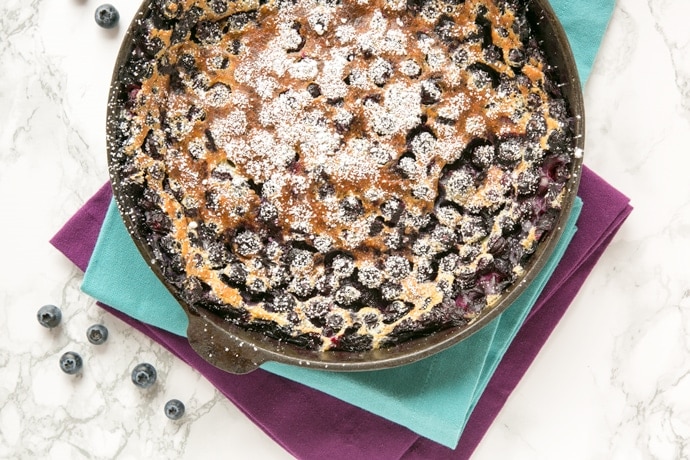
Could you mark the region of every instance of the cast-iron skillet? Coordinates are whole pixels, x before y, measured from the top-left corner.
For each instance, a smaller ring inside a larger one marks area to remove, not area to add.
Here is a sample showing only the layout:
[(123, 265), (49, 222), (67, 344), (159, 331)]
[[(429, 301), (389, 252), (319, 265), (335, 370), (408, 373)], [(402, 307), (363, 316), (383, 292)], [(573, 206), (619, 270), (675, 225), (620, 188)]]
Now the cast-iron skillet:
[[(219, 368), (235, 374), (249, 373), (268, 361), (334, 371), (358, 371), (382, 369), (411, 363), (439, 352), (467, 338), (498, 316), (516, 300), (542, 269), (555, 247), (563, 231), (577, 193), (582, 167), (582, 155), (575, 155), (571, 163), (571, 176), (564, 196), (562, 210), (553, 230), (546, 236), (530, 259), (524, 275), (508, 288), (494, 307), (484, 309), (470, 325), (442, 330), (425, 337), (410, 340), (388, 348), (362, 352), (316, 351), (306, 349), (268, 337), (258, 332), (247, 331), (225, 321), (209, 311), (190, 308), (182, 299), (178, 290), (163, 277), (158, 265), (149, 263), (152, 270), (175, 297), (189, 318), (187, 334), (190, 345), (206, 361)], [(565, 33), (547, 0), (528, 0), (528, 15), (533, 29), (539, 38), (547, 60), (555, 69), (554, 75), (561, 89), (573, 116), (574, 148), (581, 153), (584, 146), (584, 106), (581, 87), (573, 55)], [(129, 56), (134, 46), (133, 38), (136, 19), (144, 16), (152, 0), (144, 0), (124, 38), (115, 66), (110, 92), (106, 128), (109, 141), (113, 139), (116, 132), (115, 122), (121, 102), (122, 86), (118, 80), (119, 69)], [(153, 259), (151, 249), (142, 237), (138, 236), (127, 210), (133, 206), (132, 197), (122, 192), (117, 180), (118, 174), (112, 174), (114, 196), (125, 224), (132, 235), (135, 243), (147, 263)], [(112, 170), (118, 143), (108, 141), (108, 161)]]

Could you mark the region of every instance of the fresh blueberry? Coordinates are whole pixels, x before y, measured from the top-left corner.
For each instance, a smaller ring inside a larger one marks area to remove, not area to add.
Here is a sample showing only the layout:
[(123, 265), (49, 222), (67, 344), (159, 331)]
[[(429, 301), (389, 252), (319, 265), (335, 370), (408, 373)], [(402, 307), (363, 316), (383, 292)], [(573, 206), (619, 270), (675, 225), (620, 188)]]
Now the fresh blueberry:
[(104, 28), (112, 28), (116, 26), (119, 20), (119, 13), (115, 7), (110, 4), (103, 4), (98, 7), (95, 12), (95, 20), (98, 25)]
[(81, 356), (74, 352), (65, 352), (60, 359), (60, 367), (62, 371), (68, 374), (73, 375), (78, 373), (81, 371), (83, 362)]
[(156, 370), (151, 364), (147, 363), (141, 363), (134, 367), (131, 374), (132, 382), (137, 386), (141, 388), (147, 388), (151, 386), (155, 383), (157, 376)]
[(165, 414), (169, 419), (173, 420), (177, 420), (181, 418), (184, 414), (185, 410), (185, 406), (181, 401), (176, 399), (173, 399), (168, 401), (165, 405), (164, 410)]
[(90, 343), (97, 345), (103, 344), (107, 340), (108, 336), (108, 329), (104, 325), (100, 324), (94, 324), (87, 329), (87, 337)]
[(43, 326), (47, 328), (54, 328), (59, 325), (62, 316), (61, 311), (57, 306), (53, 305), (45, 305), (38, 310), (37, 315), (38, 322)]

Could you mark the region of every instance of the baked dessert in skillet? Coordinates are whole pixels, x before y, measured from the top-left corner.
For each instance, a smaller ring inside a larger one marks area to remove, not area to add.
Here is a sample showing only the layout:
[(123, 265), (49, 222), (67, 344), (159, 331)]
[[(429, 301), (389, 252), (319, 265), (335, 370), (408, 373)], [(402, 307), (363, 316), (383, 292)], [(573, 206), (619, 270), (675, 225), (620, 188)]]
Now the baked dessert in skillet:
[(514, 0), (235, 0), (153, 0), (147, 13), (137, 19), (134, 31), (135, 47), (118, 74), (115, 132), (110, 138), (112, 183), (136, 205), (124, 211), (149, 247), (164, 278), (191, 308), (208, 310), (241, 327), (313, 350), (359, 351), (385, 347), (449, 327), (467, 324), (501, 298), (501, 294), (521, 276), (532, 253), (559, 216), (574, 153), (571, 116), (526, 16), (525, 2)]

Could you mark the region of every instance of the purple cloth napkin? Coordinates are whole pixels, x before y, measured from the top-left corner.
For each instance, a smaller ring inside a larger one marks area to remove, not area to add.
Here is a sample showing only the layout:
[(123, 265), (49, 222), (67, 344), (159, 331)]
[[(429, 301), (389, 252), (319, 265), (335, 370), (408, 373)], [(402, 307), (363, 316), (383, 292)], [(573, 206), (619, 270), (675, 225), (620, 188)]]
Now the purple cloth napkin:
[[(452, 450), (417, 435), (401, 426), (318, 391), (261, 370), (239, 376), (223, 372), (203, 361), (191, 348), (185, 339), (137, 321), (104, 305), (100, 305), (117, 317), (151, 337), (201, 373), (254, 422), (295, 457), (305, 459), (420, 459), (469, 458), (492, 422), (568, 307), (603, 252), (632, 209), (627, 198), (590, 170), (584, 167), (579, 194), (585, 203), (578, 224), (578, 230), (562, 260), (500, 364), (473, 412), (456, 449)], [(52, 239), (51, 243), (81, 269), (85, 270), (92, 252), (112, 194), (107, 183), (78, 211)]]

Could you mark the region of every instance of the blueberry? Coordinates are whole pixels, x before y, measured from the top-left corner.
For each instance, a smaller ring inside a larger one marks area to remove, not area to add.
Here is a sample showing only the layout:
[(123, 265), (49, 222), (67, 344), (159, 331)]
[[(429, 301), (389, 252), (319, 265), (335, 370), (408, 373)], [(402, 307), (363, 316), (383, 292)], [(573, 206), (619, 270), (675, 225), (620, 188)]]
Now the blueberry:
[(509, 63), (515, 66), (522, 66), (525, 62), (525, 55), (520, 49), (514, 48), (509, 51), (508, 55)]
[(209, 0), (208, 3), (216, 14), (222, 14), (226, 12), (228, 8), (227, 1), (225, 0)]
[(60, 359), (60, 367), (62, 371), (68, 374), (73, 375), (78, 373), (81, 371), (83, 362), (81, 356), (74, 352), (65, 352)]
[(103, 4), (97, 8), (94, 15), (96, 23), (100, 26), (104, 28), (112, 28), (116, 26), (119, 20), (119, 13), (115, 7), (109, 4)]
[(399, 280), (405, 277), (409, 274), (410, 270), (410, 265), (409, 261), (405, 258), (401, 256), (394, 255), (387, 258), (384, 263), (385, 270), (391, 280)]
[(404, 302), (397, 300), (386, 306), (383, 312), (383, 322), (387, 324), (391, 324), (399, 319), (412, 309), (412, 305)]
[(421, 100), (422, 104), (426, 105), (430, 105), (439, 102), (441, 97), (442, 91), (440, 87), (436, 81), (432, 80), (426, 80), (421, 83)]
[(336, 303), (342, 306), (348, 306), (359, 300), (361, 296), (361, 292), (355, 287), (350, 285), (345, 285), (338, 289), (335, 294), (334, 298)]
[(132, 381), (135, 385), (141, 388), (148, 388), (154, 384), (156, 380), (157, 374), (155, 368), (151, 364), (147, 363), (141, 363), (134, 367), (131, 375)]
[(222, 31), (219, 25), (213, 21), (203, 20), (197, 23), (193, 38), (191, 39), (199, 43), (209, 45), (217, 43), (222, 39)]
[(176, 399), (172, 399), (165, 404), (164, 409), (165, 414), (169, 419), (173, 420), (177, 420), (181, 418), (184, 414), (185, 410), (185, 406), (181, 401)]
[(314, 83), (310, 83), (307, 87), (307, 90), (310, 95), (314, 98), (315, 98), (321, 95), (321, 91), (320, 86)]
[(347, 222), (352, 222), (356, 220), (360, 215), (364, 213), (364, 208), (362, 203), (360, 199), (356, 197), (352, 196), (346, 196), (340, 203), (340, 214), (343, 219)]
[(53, 305), (45, 305), (38, 310), (37, 315), (38, 322), (43, 326), (47, 328), (54, 328), (59, 325), (62, 316), (61, 311), (57, 306)]
[(108, 336), (108, 329), (104, 326), (100, 324), (94, 324), (87, 329), (87, 337), (90, 343), (97, 345), (103, 344), (107, 340)]

